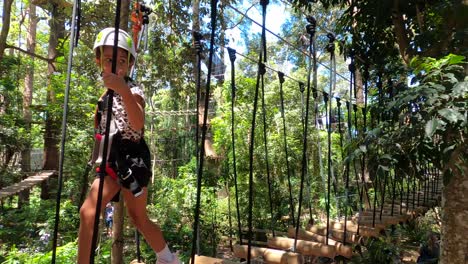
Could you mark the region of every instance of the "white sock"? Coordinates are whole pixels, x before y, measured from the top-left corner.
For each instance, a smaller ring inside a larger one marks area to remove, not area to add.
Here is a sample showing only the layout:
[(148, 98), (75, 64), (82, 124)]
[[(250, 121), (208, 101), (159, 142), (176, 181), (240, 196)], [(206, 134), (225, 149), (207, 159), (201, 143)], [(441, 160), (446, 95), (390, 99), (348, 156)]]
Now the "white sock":
[(166, 246), (159, 252), (157, 252), (158, 259), (160, 259), (166, 262), (170, 262), (172, 261), (174, 257), (172, 253), (166, 243)]

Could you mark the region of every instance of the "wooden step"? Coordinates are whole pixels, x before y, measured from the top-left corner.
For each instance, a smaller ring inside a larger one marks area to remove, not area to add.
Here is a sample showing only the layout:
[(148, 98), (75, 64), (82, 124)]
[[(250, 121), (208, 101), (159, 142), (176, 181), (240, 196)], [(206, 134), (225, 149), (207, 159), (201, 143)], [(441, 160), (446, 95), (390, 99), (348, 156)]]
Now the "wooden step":
[[(251, 247), (251, 258), (261, 258), (265, 263), (270, 264), (303, 264), (304, 262), (303, 256), (297, 253), (289, 252), (282, 250), (268, 248), (256, 247)], [(233, 250), (234, 256), (243, 259), (247, 259), (248, 255), (248, 245), (234, 245)]]

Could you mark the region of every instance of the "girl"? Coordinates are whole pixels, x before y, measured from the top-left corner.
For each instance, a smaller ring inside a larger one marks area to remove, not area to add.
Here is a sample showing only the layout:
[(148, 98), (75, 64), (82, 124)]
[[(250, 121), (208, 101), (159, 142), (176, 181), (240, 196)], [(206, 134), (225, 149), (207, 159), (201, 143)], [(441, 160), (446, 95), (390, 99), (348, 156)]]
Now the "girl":
[[(136, 53), (131, 37), (124, 30), (119, 30), (118, 37), (118, 48), (116, 66), (116, 74), (112, 73), (113, 48), (115, 35), (115, 28), (106, 28), (98, 34), (93, 48), (96, 56), (96, 64), (101, 70), (103, 83), (105, 87), (114, 91), (111, 126), (110, 133), (114, 134), (112, 147), (109, 141), (109, 152), (102, 196), (101, 209), (121, 190), (127, 207), (127, 211), (133, 223), (145, 238), (147, 242), (157, 254), (158, 258), (157, 263), (162, 264), (180, 264), (179, 260), (168, 248), (160, 228), (148, 218), (146, 209), (147, 199), (147, 186), (151, 175), (150, 156), (148, 148), (143, 138), (144, 116), (144, 95), (142, 89), (129, 83), (127, 77), (136, 57)], [(92, 238), (98, 194), (99, 178), (96, 178), (92, 184), (90, 191), (80, 210), (80, 223), (78, 245), (78, 263), (89, 263)], [(103, 95), (100, 100), (95, 120), (97, 131), (96, 137), (98, 141), (105, 133), (107, 109), (105, 105), (107, 95)]]

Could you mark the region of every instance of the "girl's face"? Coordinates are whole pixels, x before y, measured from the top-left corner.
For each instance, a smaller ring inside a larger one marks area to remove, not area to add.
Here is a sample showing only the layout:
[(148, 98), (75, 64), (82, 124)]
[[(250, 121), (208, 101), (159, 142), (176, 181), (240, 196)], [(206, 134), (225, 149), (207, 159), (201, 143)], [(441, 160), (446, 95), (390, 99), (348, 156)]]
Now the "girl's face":
[[(116, 69), (116, 74), (123, 77), (127, 76), (130, 68), (132, 66), (129, 60), (128, 52), (122, 48), (118, 48), (117, 56)], [(102, 67), (102, 71), (106, 73), (112, 73), (113, 46), (104, 46), (102, 50), (102, 56), (95, 59), (99, 67)]]

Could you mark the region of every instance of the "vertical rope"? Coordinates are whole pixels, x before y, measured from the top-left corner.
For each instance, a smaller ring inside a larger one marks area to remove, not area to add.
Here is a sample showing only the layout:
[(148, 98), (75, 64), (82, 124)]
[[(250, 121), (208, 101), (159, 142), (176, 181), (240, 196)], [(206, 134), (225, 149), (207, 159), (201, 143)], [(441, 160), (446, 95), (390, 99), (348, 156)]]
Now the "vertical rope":
[(334, 34), (328, 33), (327, 36), (329, 38), (329, 42), (327, 46), (327, 51), (330, 52), (330, 85), (329, 94), (324, 93), (324, 98), (326, 117), (327, 138), (328, 154), (328, 162), (327, 166), (328, 170), (327, 181), (327, 203), (326, 207), (327, 213), (327, 220), (326, 241), (326, 245), (328, 245), (330, 220), (330, 212), (331, 190), (332, 163), (331, 134), (331, 120), (332, 110), (331, 104), (332, 100), (329, 100), (328, 95), (333, 96), (334, 86), (334, 82), (335, 74), (334, 69), (335, 57), (334, 52), (335, 48), (334, 44), (335, 38)]
[(68, 57), (67, 72), (63, 114), (62, 122), (61, 143), (61, 149), (59, 159), (59, 165), (58, 186), (56, 202), (55, 218), (53, 239), (52, 258), (51, 263), (56, 264), (56, 253), (58, 234), (58, 230), (60, 218), (60, 211), (61, 197), (63, 185), (63, 169), (65, 154), (65, 144), (66, 140), (67, 126), (69, 94), (71, 79), (71, 73), (73, 61), (74, 41), (75, 36), (76, 32), (76, 23), (77, 5), (77, 1), (74, 1), (72, 13), (72, 19), (70, 42), (69, 52)]
[(249, 149), (249, 195), (248, 230), (248, 245), (247, 264), (251, 264), (252, 232), (253, 205), (253, 166), (254, 154), (255, 134), (256, 118), (258, 103), (258, 98), (260, 81), (261, 79), (263, 83), (263, 79), (265, 72), (265, 66), (263, 62), (267, 60), (263, 56), (266, 52), (266, 40), (265, 36), (266, 32), (265, 30), (266, 18), (266, 8), (269, 2), (268, 0), (261, 0), (260, 3), (262, 7), (262, 33), (258, 64), (258, 71), (255, 90), (253, 111), (252, 115), (251, 132), (251, 137)]
[(299, 198), (298, 211), (298, 218), (296, 224), (295, 236), (294, 240), (293, 251), (295, 251), (297, 247), (297, 240), (299, 231), (300, 223), (300, 219), (302, 202), (304, 179), (307, 172), (307, 156), (308, 134), (308, 123), (309, 115), (310, 95), (311, 87), (310, 72), (312, 67), (314, 70), (314, 85), (313, 89), (316, 90), (317, 87), (315, 86), (316, 82), (316, 69), (315, 46), (316, 20), (310, 16), (306, 18), (309, 23), (306, 28), (310, 36), (309, 49), (310, 54), (313, 54), (313, 63), (309, 58), (309, 71), (307, 83), (306, 106), (304, 124), (303, 142), (302, 161), (301, 178)]
[(278, 76), (280, 85), (279, 84), (280, 98), (280, 108), (283, 127), (283, 135), (284, 149), (286, 164), (287, 175), (289, 192), (290, 212), (290, 213), (292, 220), (292, 224), (295, 225), (294, 206), (292, 196), (291, 175), (291, 171), (289, 161), (289, 157), (287, 139), (286, 125), (285, 116), (284, 99), (283, 84), (285, 80), (284, 77), (284, 73), (280, 72), (278, 72)]
[[(265, 161), (267, 177), (268, 191), (270, 210), (271, 219), (270, 220), (270, 226), (274, 237), (275, 235), (273, 205), (272, 196), (271, 179), (269, 161), (268, 143), (267, 130), (266, 115), (265, 98), (264, 79), (264, 75), (266, 71), (266, 68), (260, 70), (263, 72), (261, 80), (261, 91), (262, 95), (261, 99), (262, 105), (263, 132), (264, 146)], [(264, 63), (262, 66), (265, 67)]]
[[(92, 240), (91, 250), (90, 255), (90, 263), (93, 264), (94, 262), (95, 250), (97, 242), (97, 238), (99, 230), (99, 221), (101, 209), (102, 197), (103, 190), (104, 184), (104, 179), (106, 172), (107, 155), (107, 151), (109, 147), (109, 131), (110, 125), (112, 118), (112, 113), (113, 97), (114, 93), (112, 89), (108, 89), (107, 92), (108, 99), (107, 102), (107, 108), (106, 125), (103, 148), (102, 155), (103, 159), (100, 165), (99, 178), (98, 196), (96, 205), (94, 225)], [(121, 0), (117, 0), (116, 10), (115, 15), (115, 30), (113, 50), (112, 59), (112, 73), (116, 74), (116, 67), (118, 47), (119, 26), (120, 22)]]
[(231, 48), (227, 48), (231, 64), (231, 135), (232, 145), (233, 167), (234, 180), (235, 190), (236, 210), (237, 214), (238, 236), (239, 242), (242, 246), (241, 228), (239, 202), (238, 185), (237, 181), (238, 177), (237, 172), (236, 158), (235, 145), (235, 129), (234, 131), (235, 123), (235, 113), (234, 108), (236, 95), (235, 74), (235, 68), (234, 64), (236, 57), (236, 50)]
[(204, 158), (205, 152), (205, 148), (203, 142), (205, 141), (207, 128), (207, 120), (209, 103), (209, 99), (211, 80), (212, 63), (214, 51), (214, 47), (217, 17), (217, 0), (211, 0), (211, 30), (210, 45), (208, 63), (207, 78), (205, 90), (204, 112), (201, 139), (201, 143), (202, 141), (199, 157), (197, 176), (197, 187), (196, 204), (194, 214), (194, 225), (192, 246), (191, 253), (191, 263), (194, 264), (195, 262), (195, 256), (198, 237), (200, 213), (201, 193), (201, 188), (203, 173)]

